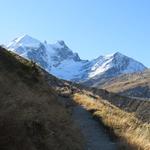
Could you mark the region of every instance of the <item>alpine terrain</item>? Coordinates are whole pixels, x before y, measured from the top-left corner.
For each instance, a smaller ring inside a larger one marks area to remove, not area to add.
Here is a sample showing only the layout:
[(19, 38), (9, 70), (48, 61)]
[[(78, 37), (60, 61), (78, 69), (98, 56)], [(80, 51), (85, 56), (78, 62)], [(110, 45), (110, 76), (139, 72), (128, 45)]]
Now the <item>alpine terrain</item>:
[(103, 84), (101, 84), (97, 83), (96, 87), (98, 88), (102, 88), (112, 92), (117, 93), (121, 95), (133, 97), (137, 97), (141, 99), (150, 99), (150, 69), (148, 69), (142, 72), (137, 73), (127, 74), (112, 78), (108, 80)]
[[(62, 80), (50, 74), (40, 67), (36, 65), (35, 60), (30, 61), (12, 52), (0, 47), (0, 86), (2, 87), (0, 93), (0, 139), (0, 149), (3, 150), (51, 150), (97, 150), (101, 149), (106, 150), (149, 150), (150, 146), (149, 131), (150, 112), (148, 108), (150, 107), (150, 101), (142, 101), (120, 96), (116, 94), (108, 92), (105, 90), (87, 87), (73, 82)], [(38, 45), (36, 40), (32, 39), (34, 42), (34, 50), (29, 47), (25, 47), (31, 52), (35, 52), (39, 52), (39, 56), (35, 53), (31, 55), (40, 60), (43, 65), (44, 56), (47, 58), (46, 52), (43, 57), (43, 51), (35, 48)], [(72, 57), (65, 59), (68, 61), (72, 60), (74, 62), (87, 63), (79, 58), (77, 54), (71, 53)], [(25, 57), (29, 54), (25, 52), (23, 56)], [(28, 45), (28, 40), (24, 43)], [(65, 62), (59, 60), (61, 66), (61, 62)], [(45, 60), (45, 64), (49, 66)], [(60, 54), (57, 50), (56, 53)]]
[(64, 41), (58, 41), (54, 44), (49, 44), (45, 41), (46, 42), (41, 42), (38, 40), (29, 36), (30, 35), (25, 35), (15, 39), (4, 47), (20, 55), (21, 56), (31, 60), (35, 62), (47, 71), (52, 74), (59, 78), (71, 81), (80, 82), (86, 85), (93, 86), (95, 86), (98, 82), (98, 84), (102, 84), (109, 79), (123, 74), (130, 73), (140, 72), (146, 69), (144, 65), (137, 61), (118, 52), (117, 52), (113, 54), (104, 56), (100, 56), (97, 58), (90, 61), (88, 60), (83, 60), (66, 45)]
[(32, 63), (14, 54), (7, 51), (7, 50), (0, 47), (0, 104), (0, 150), (64, 150), (84, 150), (83, 144), (80, 133), (74, 126), (71, 120), (71, 117), (68, 111), (59, 102), (59, 98), (56, 92), (49, 86), (47, 82), (44, 78), (45, 71), (40, 68)]

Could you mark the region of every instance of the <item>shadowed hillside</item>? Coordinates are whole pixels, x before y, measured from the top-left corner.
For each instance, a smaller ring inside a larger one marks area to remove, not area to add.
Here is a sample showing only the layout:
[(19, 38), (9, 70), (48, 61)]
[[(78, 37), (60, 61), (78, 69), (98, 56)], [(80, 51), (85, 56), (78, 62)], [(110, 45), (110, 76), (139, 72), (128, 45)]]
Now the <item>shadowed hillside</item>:
[(20, 57), (9, 52), (2, 48), (0, 48), (0, 110), (0, 150), (63, 150), (83, 150), (81, 136), (78, 130), (74, 128), (70, 119), (70, 115), (63, 106), (59, 104), (58, 99), (56, 92), (49, 87), (42, 76), (46, 73), (32, 62), (30, 62)]

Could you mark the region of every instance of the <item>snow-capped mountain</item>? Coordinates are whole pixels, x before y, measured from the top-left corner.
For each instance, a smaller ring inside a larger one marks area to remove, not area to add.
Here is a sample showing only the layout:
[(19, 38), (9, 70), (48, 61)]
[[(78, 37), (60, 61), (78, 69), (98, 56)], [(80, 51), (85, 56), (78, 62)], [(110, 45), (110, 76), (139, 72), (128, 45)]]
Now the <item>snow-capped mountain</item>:
[(72, 52), (65, 43), (64, 41), (58, 41), (54, 44), (49, 44), (45, 41), (46, 42), (42, 42), (27, 35), (23, 36), (15, 39), (7, 45), (6, 46), (8, 49), (26, 58), (34, 61), (50, 73), (60, 78), (67, 80), (75, 81), (80, 82), (84, 82), (88, 81), (90, 83), (99, 79), (112, 77), (117, 76), (121, 74), (129, 73), (140, 72), (146, 69), (146, 67), (142, 64), (137, 61), (122, 54), (117, 52), (111, 55), (103, 56), (98, 57), (98, 58), (91, 61), (85, 60), (81, 60), (77, 53)]
[(32, 60), (38, 64), (46, 70), (52, 74), (60, 78), (68, 80), (74, 80), (75, 78), (79, 78), (79, 77), (83, 71), (82, 68), (86, 63), (87, 65), (87, 61), (81, 60), (77, 53), (73, 53), (67, 46), (64, 41), (58, 41), (54, 44), (47, 44), (46, 40), (44, 43), (43, 41), (43, 43), (27, 35), (24, 35), (24, 36), (17, 38), (11, 42), (6, 47), (10, 50), (28, 59)]
[(89, 73), (89, 79), (83, 82), (87, 85), (94, 86), (100, 85), (104, 83), (109, 79), (115, 77), (116, 77), (123, 74), (127, 74), (131, 73), (142, 72), (146, 69), (147, 69), (144, 65), (137, 61), (118, 52), (115, 53), (110, 55), (102, 56), (101, 56), (93, 61), (92, 60), (92, 65), (91, 69)]

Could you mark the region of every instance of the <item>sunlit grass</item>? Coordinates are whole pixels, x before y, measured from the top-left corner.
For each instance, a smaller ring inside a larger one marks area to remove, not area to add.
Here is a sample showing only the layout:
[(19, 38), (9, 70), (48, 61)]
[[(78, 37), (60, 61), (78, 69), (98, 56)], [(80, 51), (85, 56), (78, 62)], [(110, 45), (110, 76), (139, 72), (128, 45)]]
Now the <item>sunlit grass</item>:
[(137, 119), (133, 113), (129, 113), (122, 110), (106, 101), (101, 99), (94, 99), (84, 94), (83, 94), (78, 93), (73, 96), (74, 101), (79, 104), (83, 106), (84, 108), (93, 113), (93, 116), (95, 116), (101, 120), (104, 124), (105, 125), (113, 129), (115, 134), (123, 139), (129, 144), (134, 146), (140, 150), (150, 150), (150, 124), (146, 123), (143, 123)]

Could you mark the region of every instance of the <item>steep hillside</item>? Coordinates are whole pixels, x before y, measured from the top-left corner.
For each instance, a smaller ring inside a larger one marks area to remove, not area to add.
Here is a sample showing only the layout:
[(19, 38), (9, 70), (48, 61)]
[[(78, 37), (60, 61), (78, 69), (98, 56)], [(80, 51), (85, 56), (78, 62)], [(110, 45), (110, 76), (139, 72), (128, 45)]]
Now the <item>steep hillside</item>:
[(123, 95), (133, 97), (145, 98), (149, 99), (150, 97), (150, 70), (146, 70), (146, 71), (139, 73), (129, 74), (123, 75), (119, 77), (109, 80), (102, 85), (97, 84), (96, 87), (105, 89), (109, 91), (117, 93)]
[[(109, 134), (112, 134), (112, 130), (124, 143), (120, 142), (120, 150), (126, 148), (126, 150), (136, 149), (143, 150), (149, 150), (149, 144), (149, 123), (150, 119), (149, 108), (150, 104), (149, 101), (141, 101), (124, 97), (108, 92), (105, 90), (101, 90), (94, 88), (85, 88), (84, 86), (63, 80), (58, 79), (37, 66), (32, 61), (28, 61), (16, 55), (9, 52), (2, 48), (0, 48), (0, 85), (1, 87), (0, 98), (0, 149), (9, 150), (27, 150), (25, 149), (34, 150), (83, 150), (83, 140), (82, 136), (72, 123), (70, 114), (74, 113), (71, 108), (75, 109), (76, 105), (81, 105), (84, 112), (89, 111), (93, 115), (93, 119), (95, 118), (102, 124), (108, 128)], [(101, 141), (102, 144), (111, 145), (111, 143)], [(87, 124), (84, 128), (88, 129)], [(90, 141), (89, 143), (91, 147), (92, 146)], [(97, 135), (96, 137), (101, 137)], [(77, 121), (81, 119), (77, 119)], [(93, 145), (94, 141), (92, 141)]]
[(145, 70), (146, 68), (144, 65), (137, 61), (118, 52), (117, 52), (113, 54), (104, 56), (100, 56), (97, 58), (90, 61), (88, 60), (81, 60), (77, 53), (75, 53), (66, 45), (64, 41), (58, 41), (54, 44), (49, 44), (45, 41), (46, 42), (42, 42), (38, 40), (27, 35), (25, 35), (15, 39), (7, 45), (6, 44), (7, 49), (8, 49), (28, 59), (32, 60), (41, 66), (45, 70), (59, 78), (67, 80), (72, 81), (83, 83), (87, 85), (92, 86), (96, 85), (97, 83), (101, 83), (101, 84), (105, 82), (109, 79), (113, 77), (127, 73), (131, 73), (138, 72)]
[[(87, 92), (83, 92), (85, 93), (78, 93), (74, 94), (73, 98), (75, 102), (91, 113), (95, 119), (106, 126), (110, 133), (115, 133), (121, 140), (119, 150), (149, 150), (150, 148), (150, 129), (150, 124), (146, 122), (147, 123), (144, 123), (136, 117), (134, 113), (131, 113), (123, 110), (118, 107), (115, 106), (110, 103), (102, 97), (97, 97), (87, 94)], [(115, 101), (115, 97), (112, 97), (111, 101)], [(144, 106), (144, 103), (141, 104)], [(132, 106), (132, 105), (133, 104), (129, 105)], [(149, 109), (146, 110), (149, 111)]]
[[(67, 81), (57, 80), (58, 81), (53, 84), (53, 82), (49, 82), (50, 85), (55, 85), (52, 87), (57, 90), (57, 91), (61, 97), (64, 97), (66, 107), (71, 107), (69, 106), (73, 104), (70, 104), (70, 99), (77, 104), (83, 106), (80, 108), (85, 109), (91, 113), (95, 119), (105, 126), (106, 128), (110, 130), (106, 130), (110, 134), (117, 135), (121, 141), (116, 145), (119, 145), (119, 150), (149, 150), (150, 148), (149, 141), (150, 143), (149, 135), (150, 137), (150, 129), (149, 131), (150, 125), (150, 109), (149, 111), (150, 105), (150, 101), (128, 98), (128, 97), (121, 96), (117, 94), (109, 92), (105, 90), (102, 90), (94, 88), (86, 88), (83, 86), (73, 83)], [(51, 81), (51, 75), (49, 78), (47, 75), (47, 81)], [(83, 117), (83, 113), (79, 120), (82, 125), (81, 117), (82, 119)], [(85, 130), (87, 131), (87, 130), (86, 126), (90, 124), (84, 126)], [(88, 129), (88, 132), (92, 130)], [(81, 112), (86, 110), (82, 110)]]
[(81, 136), (78, 130), (74, 128), (71, 120), (70, 115), (62, 105), (58, 101), (58, 97), (55, 91), (49, 87), (44, 78), (45, 72), (33, 63), (23, 59), (20, 57), (11, 53), (0, 47), (0, 104), (0, 149), (3, 150), (66, 150), (83, 150), (82, 141)]

